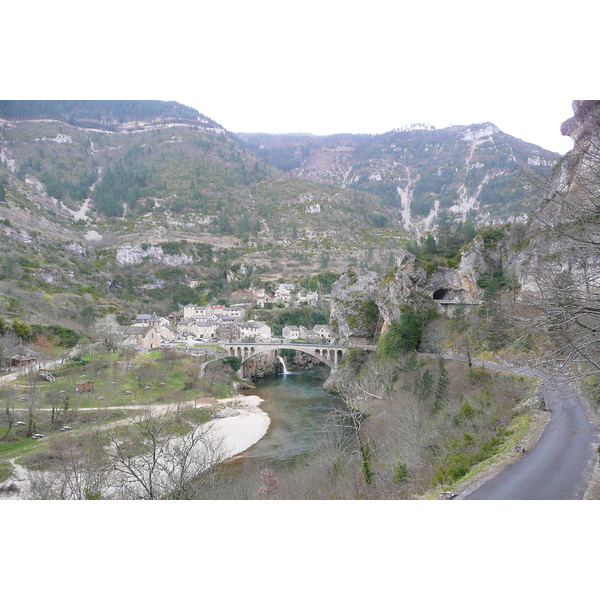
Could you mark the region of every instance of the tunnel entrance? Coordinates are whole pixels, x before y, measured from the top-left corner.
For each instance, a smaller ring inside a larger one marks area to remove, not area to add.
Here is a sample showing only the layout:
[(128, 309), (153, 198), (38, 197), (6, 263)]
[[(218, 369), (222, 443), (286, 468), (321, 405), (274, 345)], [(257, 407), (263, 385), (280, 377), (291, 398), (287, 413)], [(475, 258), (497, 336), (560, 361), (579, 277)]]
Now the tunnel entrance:
[(452, 290), (443, 288), (436, 290), (433, 294), (433, 300), (447, 300), (449, 296), (452, 292)]

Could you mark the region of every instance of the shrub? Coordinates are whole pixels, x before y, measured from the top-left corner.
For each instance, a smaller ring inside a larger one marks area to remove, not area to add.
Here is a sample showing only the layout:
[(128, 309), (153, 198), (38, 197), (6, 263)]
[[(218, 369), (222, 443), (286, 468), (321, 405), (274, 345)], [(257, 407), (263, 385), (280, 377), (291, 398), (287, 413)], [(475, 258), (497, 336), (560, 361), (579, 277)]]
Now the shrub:
[(223, 359), (225, 363), (229, 365), (233, 370), (237, 372), (241, 367), (242, 363), (242, 359), (237, 357), (231, 356), (230, 356)]
[(380, 356), (392, 358), (396, 357), (408, 351), (412, 351), (416, 350), (421, 338), (424, 327), (431, 318), (429, 314), (422, 315), (418, 314), (412, 307), (404, 306), (400, 320), (392, 322), (390, 326), (380, 340), (378, 351)]

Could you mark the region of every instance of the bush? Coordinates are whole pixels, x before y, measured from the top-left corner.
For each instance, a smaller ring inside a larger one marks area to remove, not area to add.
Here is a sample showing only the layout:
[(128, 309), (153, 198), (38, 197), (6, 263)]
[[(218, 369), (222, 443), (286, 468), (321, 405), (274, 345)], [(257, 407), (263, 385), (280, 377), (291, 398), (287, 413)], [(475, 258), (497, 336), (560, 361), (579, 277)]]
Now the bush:
[(405, 306), (402, 310), (402, 314), (400, 320), (392, 322), (390, 326), (380, 339), (378, 351), (381, 357), (394, 358), (406, 352), (416, 350), (421, 338), (424, 326), (431, 320), (432, 316), (428, 313), (423, 315), (417, 314), (413, 308), (409, 306)]
[(241, 368), (242, 364), (242, 359), (237, 357), (230, 356), (223, 359), (223, 361), (227, 364), (236, 372)]

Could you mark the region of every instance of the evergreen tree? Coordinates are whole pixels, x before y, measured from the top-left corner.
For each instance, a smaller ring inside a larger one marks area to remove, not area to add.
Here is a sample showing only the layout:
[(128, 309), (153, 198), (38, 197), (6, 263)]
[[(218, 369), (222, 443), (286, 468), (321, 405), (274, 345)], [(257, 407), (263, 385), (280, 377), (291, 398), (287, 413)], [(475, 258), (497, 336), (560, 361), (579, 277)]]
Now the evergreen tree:
[(433, 390), (434, 380), (429, 370), (426, 370), (420, 374), (416, 382), (416, 394), (419, 399), (423, 401), (427, 399), (431, 394)]
[(449, 375), (442, 361), (440, 361), (439, 372), (436, 390), (435, 395), (435, 402), (434, 400), (433, 410), (436, 411), (440, 408), (442, 403), (448, 398), (448, 396), (450, 381)]

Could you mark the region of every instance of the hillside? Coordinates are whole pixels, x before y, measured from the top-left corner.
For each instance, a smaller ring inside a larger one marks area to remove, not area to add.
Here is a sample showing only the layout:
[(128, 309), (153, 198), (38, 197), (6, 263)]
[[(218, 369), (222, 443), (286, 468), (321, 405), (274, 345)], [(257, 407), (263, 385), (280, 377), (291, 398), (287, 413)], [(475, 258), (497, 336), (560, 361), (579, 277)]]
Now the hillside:
[(311, 277), (320, 272), (341, 273), (349, 264), (386, 274), (410, 239), (436, 227), (440, 218), (486, 221), (515, 219), (532, 204), (528, 192), (510, 187), (522, 169), (539, 174), (548, 172), (558, 156), (499, 132), (493, 125), (396, 131), (381, 135), (343, 135), (333, 136), (233, 134), (203, 114), (175, 102), (133, 101), (1, 101), (0, 106), (0, 240), (5, 250), (0, 271), (0, 316), (77, 326), (82, 312), (92, 307), (97, 315), (115, 311), (128, 317), (138, 311), (177, 309), (180, 304), (225, 298), (237, 289)]
[[(265, 163), (229, 132), (205, 117), (167, 103), (133, 106), (101, 102), (73, 103), (63, 120), (45, 117), (62, 114), (63, 104), (2, 103), (4, 116), (24, 115), (32, 119), (1, 119), (0, 127), (0, 239), (5, 249), (0, 276), (0, 313), (9, 318), (36, 319), (73, 326), (86, 306), (128, 314), (151, 309), (169, 311), (184, 303), (221, 298), (240, 287), (281, 279), (294, 280), (327, 269), (339, 272), (349, 261), (390, 262), (390, 252), (407, 238), (394, 213), (375, 196), (356, 190), (345, 190), (287, 175)], [(148, 120), (124, 121), (134, 115)]]
[(505, 134), (491, 123), (467, 126), (455, 126), (437, 130), (423, 126), (419, 128), (392, 131), (379, 135), (351, 135), (315, 136), (300, 134), (284, 135), (240, 134), (241, 139), (265, 161), (296, 176), (349, 189), (359, 190), (380, 197), (385, 204), (397, 212), (404, 228), (420, 235), (432, 230), (443, 213), (483, 223), (515, 220), (529, 211), (534, 196), (523, 188), (523, 177), (529, 174), (537, 176), (547, 174), (559, 159), (559, 155)]
[(203, 115), (196, 110), (176, 102), (127, 100), (104, 100), (98, 101), (76, 100), (0, 100), (0, 118), (11, 120), (33, 120), (48, 119), (61, 121), (70, 124), (116, 131), (128, 122), (130, 127), (142, 128), (144, 120), (154, 123), (180, 122), (189, 121), (195, 124), (201, 123), (204, 127), (220, 127), (217, 123)]

